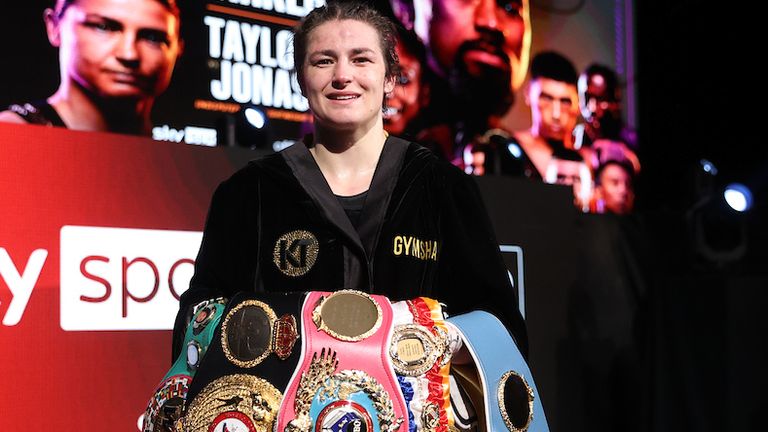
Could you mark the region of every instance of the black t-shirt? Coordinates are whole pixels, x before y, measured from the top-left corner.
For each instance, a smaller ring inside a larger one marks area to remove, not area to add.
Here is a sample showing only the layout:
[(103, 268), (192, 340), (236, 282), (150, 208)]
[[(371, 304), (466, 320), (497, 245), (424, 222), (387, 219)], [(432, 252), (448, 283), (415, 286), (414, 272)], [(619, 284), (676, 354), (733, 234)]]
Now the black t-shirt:
[(335, 195), (355, 229), (359, 232), (360, 230), (360, 216), (368, 193), (367, 189), (365, 192), (350, 196), (345, 196)]

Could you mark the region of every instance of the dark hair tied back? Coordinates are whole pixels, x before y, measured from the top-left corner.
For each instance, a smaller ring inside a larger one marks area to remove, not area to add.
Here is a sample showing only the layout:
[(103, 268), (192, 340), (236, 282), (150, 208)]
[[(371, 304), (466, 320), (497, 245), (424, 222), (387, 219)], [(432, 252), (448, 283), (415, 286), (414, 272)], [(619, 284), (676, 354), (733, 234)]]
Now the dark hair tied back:
[(354, 1), (330, 1), (325, 5), (315, 9), (308, 14), (294, 29), (293, 47), (294, 67), (300, 82), (302, 82), (302, 72), (306, 57), (308, 39), (311, 32), (321, 25), (330, 21), (345, 20), (353, 20), (365, 23), (374, 28), (378, 35), (385, 63), (385, 76), (389, 78), (399, 76), (400, 70), (398, 57), (395, 50), (397, 38), (395, 24), (377, 10), (366, 3)]

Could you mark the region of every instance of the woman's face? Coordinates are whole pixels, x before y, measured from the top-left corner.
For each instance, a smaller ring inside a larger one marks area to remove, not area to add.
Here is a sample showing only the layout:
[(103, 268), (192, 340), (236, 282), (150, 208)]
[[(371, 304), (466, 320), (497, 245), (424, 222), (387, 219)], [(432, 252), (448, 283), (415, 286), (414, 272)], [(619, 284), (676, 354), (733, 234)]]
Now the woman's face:
[(394, 90), (394, 78), (386, 78), (386, 67), (378, 33), (374, 28), (366, 23), (354, 20), (336, 20), (327, 22), (315, 28), (308, 36), (306, 56), (301, 75), (303, 93), (307, 98), (317, 126), (330, 129), (351, 131), (356, 130), (368, 130), (382, 121), (382, 104), (385, 94)]
[(100, 97), (131, 98), (138, 99), (155, 96), (163, 92), (168, 86), (176, 60), (180, 53), (179, 26), (178, 18), (156, 0), (77, 0), (66, 9), (60, 19), (56, 19), (49, 11), (46, 17), (50, 42), (60, 49), (60, 59), (63, 80), (71, 79)]

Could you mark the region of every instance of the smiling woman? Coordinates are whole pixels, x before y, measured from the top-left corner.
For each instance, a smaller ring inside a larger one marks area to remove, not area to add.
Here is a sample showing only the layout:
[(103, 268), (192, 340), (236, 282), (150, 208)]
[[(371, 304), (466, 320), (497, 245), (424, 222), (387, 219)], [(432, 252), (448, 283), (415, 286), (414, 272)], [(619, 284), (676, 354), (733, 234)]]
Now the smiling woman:
[(470, 177), (421, 146), (387, 134), (383, 126), (383, 106), (400, 78), (394, 25), (366, 3), (332, 2), (311, 12), (295, 29), (294, 62), (298, 80), (313, 117), (314, 130), (304, 141), (251, 163), (222, 183), (214, 194), (189, 290), (182, 295), (174, 333), (175, 351), (179, 352), (190, 309), (207, 298), (230, 297), (240, 291), (272, 292), (335, 291), (350, 289), (386, 296), (393, 301), (426, 296), (447, 304), (452, 314), (484, 308), (502, 319), (525, 353), (527, 344), (524, 322), (517, 309), (517, 292), (510, 282), (477, 187)]
[(300, 83), (316, 120), (316, 131), (319, 136), (341, 132), (365, 134), (372, 129), (377, 129), (382, 120), (381, 105), (385, 94), (391, 92), (394, 87), (394, 78), (386, 75), (386, 67), (383, 56), (377, 42), (378, 37), (375, 30), (365, 23), (351, 20), (329, 22), (318, 26), (309, 38), (307, 58), (307, 62), (303, 64)]
[(61, 82), (56, 92), (46, 100), (13, 105), (6, 111), (0, 112), (0, 121), (54, 125), (82, 130), (107, 131), (148, 135), (151, 127), (150, 116), (155, 98), (168, 88), (175, 63), (182, 51), (180, 32), (179, 11), (174, 0), (58, 0), (54, 9), (45, 9), (44, 18), (50, 43), (59, 49), (59, 58)]

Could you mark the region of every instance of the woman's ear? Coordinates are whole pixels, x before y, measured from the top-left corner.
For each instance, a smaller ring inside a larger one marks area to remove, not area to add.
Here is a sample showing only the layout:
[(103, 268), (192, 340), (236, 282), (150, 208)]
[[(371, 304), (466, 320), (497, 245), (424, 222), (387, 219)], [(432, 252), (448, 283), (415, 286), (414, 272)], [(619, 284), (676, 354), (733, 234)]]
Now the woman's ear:
[(384, 91), (385, 95), (393, 92), (395, 88), (396, 84), (397, 78), (396, 76), (385, 77), (384, 87)]
[(59, 20), (54, 10), (50, 8), (46, 8), (43, 13), (43, 18), (45, 23), (48, 39), (51, 45), (58, 48), (61, 42), (60, 37)]

